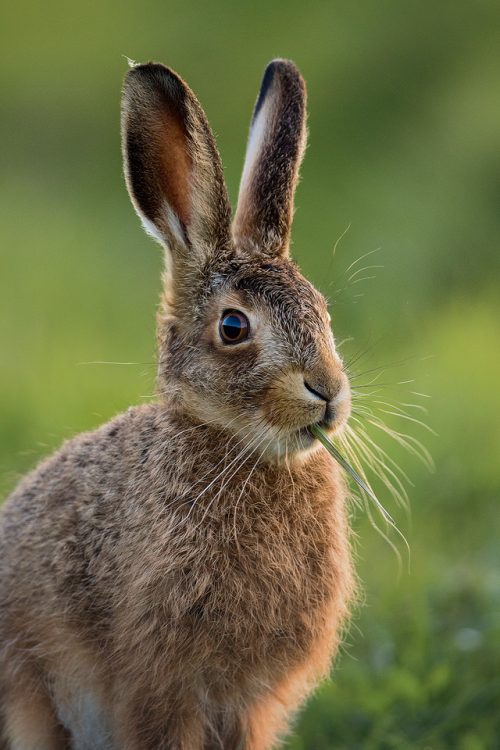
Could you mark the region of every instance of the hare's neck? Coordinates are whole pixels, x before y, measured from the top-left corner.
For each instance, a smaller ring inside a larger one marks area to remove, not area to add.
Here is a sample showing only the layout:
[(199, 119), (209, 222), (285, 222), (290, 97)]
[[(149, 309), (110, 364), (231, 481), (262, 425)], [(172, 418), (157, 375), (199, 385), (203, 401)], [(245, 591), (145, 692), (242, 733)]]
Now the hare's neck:
[(196, 436), (197, 441), (186, 445), (186, 454), (190, 456), (187, 475), (184, 479), (193, 487), (191, 493), (202, 506), (212, 502), (212, 510), (219, 509), (223, 514), (228, 507), (242, 511), (254, 508), (275, 509), (278, 513), (295, 505), (317, 511), (319, 506), (330, 508), (334, 505), (343, 504), (343, 487), (335, 467), (325, 452), (315, 452), (305, 457), (288, 458), (279, 462), (266, 460), (261, 448), (242, 442), (239, 446), (237, 439), (224, 437), (221, 433), (206, 427), (193, 425), (185, 428), (185, 437)]

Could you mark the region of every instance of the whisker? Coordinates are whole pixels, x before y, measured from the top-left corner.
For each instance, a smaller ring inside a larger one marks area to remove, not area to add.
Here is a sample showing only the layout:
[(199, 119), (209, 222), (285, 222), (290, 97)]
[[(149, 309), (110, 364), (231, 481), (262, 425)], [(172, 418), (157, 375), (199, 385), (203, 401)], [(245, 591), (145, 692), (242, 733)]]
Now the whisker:
[(380, 269), (384, 268), (384, 265), (378, 264), (376, 265), (367, 265), (353, 272), (348, 278), (348, 282), (352, 282), (352, 280), (356, 278), (357, 275), (366, 271), (374, 269)]
[(351, 223), (350, 222), (341, 234), (337, 239), (334, 245), (332, 253), (333, 257), (335, 257), (336, 252), (339, 245), (342, 239), (346, 236), (349, 231), (351, 227)]
[[(179, 520), (179, 523), (170, 530), (171, 532), (188, 521), (192, 514), (200, 499), (213, 485), (217, 480), (222, 478), (237, 461), (241, 459), (242, 462), (231, 475), (230, 477), (223, 482), (222, 487), (226, 486), (228, 480), (233, 476), (243, 463), (252, 447), (252, 442), (250, 444), (244, 447), (228, 465), (224, 466), (223, 470), (212, 479), (192, 501), (188, 498), (178, 505), (177, 509), (190, 502), (190, 507), (186, 516)], [(213, 497), (209, 504), (209, 507), (213, 501)], [(199, 524), (195, 527), (198, 528)]]
[(398, 431), (391, 428), (381, 421), (375, 418), (366, 420), (371, 424), (378, 429), (384, 432), (392, 438), (413, 455), (417, 457), (426, 467), (429, 471), (433, 471), (434, 467), (434, 463), (431, 454), (419, 440), (412, 436)]
[(355, 431), (351, 426), (347, 426), (353, 433), (359, 437), (361, 436), (366, 442), (368, 442), (372, 450), (376, 452), (378, 456), (392, 465), (394, 469), (402, 479), (410, 485), (413, 486), (411, 481), (405, 472), (393, 458), (380, 446), (374, 441), (362, 425), (361, 421), (357, 418), (353, 416), (353, 421), (357, 423), (358, 426)]
[[(376, 530), (388, 543), (395, 553), (400, 563), (401, 561), (400, 554), (394, 544), (380, 528), (373, 517), (369, 503), (370, 496), (365, 493), (361, 493), (362, 495), (364, 504), (370, 523)], [(362, 467), (355, 451), (350, 443), (346, 432), (341, 438), (343, 447), (350, 459), (371, 489), (370, 484)], [(380, 512), (387, 526), (393, 529), (403, 542), (407, 550), (410, 557), (410, 550), (408, 542), (405, 536), (400, 530), (392, 518), (383, 507), (380, 503), (375, 506)]]
[[(405, 488), (401, 480), (391, 468), (365, 444), (358, 434), (354, 432), (351, 435), (352, 440), (365, 460), (368, 466), (373, 472), (375, 476), (379, 478), (399, 505), (404, 507), (408, 507), (409, 499)], [(386, 475), (389, 474), (393, 481)]]
[[(233, 452), (240, 444), (246, 440), (250, 431), (249, 426), (245, 424), (234, 432), (231, 438), (238, 436), (243, 430), (247, 429), (248, 431), (235, 443), (228, 442), (228, 449), (220, 461), (212, 467), (191, 486), (194, 487), (201, 483), (201, 482), (222, 464), (227, 459), (229, 454)], [(226, 427), (233, 423), (238, 417), (237, 415), (224, 426)]]
[(372, 275), (373, 276), (366, 276), (358, 278), (351, 282), (352, 285), (360, 283), (367, 280), (371, 280), (376, 279), (376, 276)]
[[(197, 502), (200, 497), (207, 492), (220, 477), (230, 468), (231, 468), (241, 455), (243, 455), (252, 444), (250, 440), (250, 444), (244, 447), (243, 450), (238, 453), (235, 458), (232, 459), (229, 464), (226, 465), (221, 472), (214, 477), (209, 483), (199, 494), (193, 501), (193, 505)], [(245, 436), (235, 445), (237, 446), (232, 446), (230, 452), (232, 452), (236, 447), (246, 440), (252, 429), (249, 429)], [(227, 459), (227, 453), (226, 456), (213, 467), (215, 469), (225, 460)]]
[(380, 251), (382, 249), (379, 247), (376, 248), (371, 250), (362, 255), (350, 264), (347, 268), (344, 273), (347, 274), (351, 269), (365, 258), (375, 253)]
[(332, 252), (332, 254), (329, 262), (328, 273), (329, 276), (333, 266), (335, 258), (336, 252), (339, 245), (342, 240), (347, 234), (351, 227), (350, 222), (340, 235), (335, 242)]
[(427, 408), (422, 405), (402, 402), (397, 402), (395, 403), (399, 405), (408, 408), (410, 408), (418, 410), (425, 414), (429, 413)]
[[(374, 518), (370, 504), (367, 497), (363, 495), (363, 502), (370, 524), (387, 544), (393, 552), (396, 558), (398, 566), (398, 579), (401, 574), (402, 566), (402, 558), (399, 550), (395, 544), (379, 525)], [(408, 563), (410, 560), (410, 555), (411, 553), (410, 548), (406, 539), (395, 526), (396, 531), (401, 535), (406, 547), (408, 555)]]
[[(402, 433), (395, 429), (390, 427), (376, 415), (374, 414), (374, 410), (365, 404), (357, 404), (356, 408), (352, 412), (365, 419), (369, 422), (375, 419), (376, 425), (380, 429), (384, 430), (394, 438), (398, 435), (409, 440), (421, 453), (427, 460), (428, 469), (432, 461), (430, 454), (420, 441), (413, 436)], [(386, 404), (393, 409), (382, 409), (377, 406), (374, 407), (379, 413), (386, 414), (410, 421), (425, 429), (434, 435), (438, 435), (431, 427), (424, 422), (413, 417), (398, 409), (388, 402), (383, 402), (375, 400), (374, 403)]]
[[(179, 497), (174, 497), (172, 500), (166, 507), (177, 506), (175, 512), (185, 505), (191, 502), (190, 497), (189, 496), (193, 488), (220, 466), (228, 457), (248, 436), (251, 430), (249, 428), (245, 436), (234, 445), (229, 445), (222, 460), (218, 462), (215, 466), (210, 467), (210, 470)], [(185, 518), (180, 519), (179, 523), (172, 528), (171, 532), (187, 521), (190, 516), (194, 506), (197, 501), (199, 496), (197, 496), (192, 503), (190, 510)], [(229, 466), (225, 466), (221, 472), (215, 477), (214, 482), (219, 478), (230, 468), (234, 461), (232, 461)], [(244, 426), (234, 434), (242, 431), (247, 426)], [(241, 450), (236, 458), (238, 458), (242, 454)], [(203, 494), (206, 488), (199, 495)], [(244, 450), (246, 452), (246, 446)]]
[[(202, 516), (194, 531), (202, 525), (211, 507), (221, 495), (223, 490), (243, 465), (254, 453), (269, 434), (270, 428), (264, 429), (264, 435), (261, 440), (262, 432), (259, 436), (259, 442), (254, 446), (250, 452), (244, 450), (236, 458), (242, 458), (240, 463), (229, 476), (226, 476), (217, 493), (212, 497), (204, 511)], [(197, 499), (204, 493), (200, 493)], [(193, 508), (196, 502), (194, 501), (192, 507)]]
[[(176, 433), (176, 438), (183, 434), (191, 432), (202, 427), (204, 427), (214, 423), (218, 421), (217, 419), (213, 419), (206, 422), (200, 423), (192, 427), (184, 429), (179, 432)], [(236, 417), (228, 423), (228, 425), (235, 421)]]
[[(243, 484), (240, 492), (234, 506), (233, 515), (233, 526), (235, 541), (238, 548), (239, 548), (239, 545), (237, 537), (237, 527), (236, 523), (237, 509), (240, 501), (244, 493), (246, 487), (255, 469), (261, 460), (274, 438), (273, 434), (253, 465), (246, 479)], [(255, 450), (260, 446), (267, 436), (265, 436), (259, 443)]]
[(345, 362), (345, 368), (350, 371), (353, 365), (368, 353), (374, 349), (380, 343), (380, 339), (378, 339), (370, 344), (368, 344), (360, 349), (349, 358)]
[[(375, 402), (389, 406), (389, 409), (379, 409), (380, 412), (385, 413), (389, 415), (398, 417), (412, 422), (416, 424), (429, 432), (435, 436), (438, 434), (427, 424), (423, 421), (409, 415), (405, 412), (390, 404), (386, 402), (380, 401)], [(396, 410), (391, 410), (391, 408)]]

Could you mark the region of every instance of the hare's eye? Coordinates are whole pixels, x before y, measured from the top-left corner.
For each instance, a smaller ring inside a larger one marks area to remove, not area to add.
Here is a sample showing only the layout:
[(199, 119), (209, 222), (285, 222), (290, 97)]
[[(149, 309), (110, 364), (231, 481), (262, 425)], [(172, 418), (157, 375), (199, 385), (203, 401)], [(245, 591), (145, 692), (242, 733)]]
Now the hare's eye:
[(243, 313), (236, 310), (230, 310), (224, 312), (220, 320), (219, 327), (219, 333), (222, 340), (225, 344), (233, 344), (240, 343), (248, 338), (250, 331), (250, 325), (248, 319)]

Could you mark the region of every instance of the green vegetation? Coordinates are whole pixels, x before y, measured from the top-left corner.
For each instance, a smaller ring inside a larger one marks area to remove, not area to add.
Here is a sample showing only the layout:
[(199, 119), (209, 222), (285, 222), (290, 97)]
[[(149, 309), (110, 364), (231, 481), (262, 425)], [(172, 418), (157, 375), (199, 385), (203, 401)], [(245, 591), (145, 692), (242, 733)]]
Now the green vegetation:
[[(411, 546), (411, 559), (397, 535), (391, 535), (403, 562), (370, 524), (363, 509), (354, 513), (358, 567), (364, 594), (333, 676), (299, 718), (289, 750), (357, 749), (488, 750), (500, 744), (500, 575), (499, 571), (500, 341), (500, 97), (500, 8), (495, 0), (427, 2), (288, 2), (239, 4), (223, 0), (203, 4), (188, 0), (68, 4), (19, 0), (2, 10), (0, 85), (2, 91), (0, 209), (0, 488), (4, 496), (20, 475), (67, 436), (92, 427), (151, 394), (154, 386), (154, 321), (161, 263), (160, 252), (143, 234), (129, 204), (121, 176), (119, 141), (119, 86), (127, 65), (123, 55), (139, 60), (159, 59), (177, 68), (198, 93), (218, 137), (233, 201), (236, 197), (249, 117), (265, 63), (274, 56), (292, 57), (301, 68), (309, 84), (310, 141), (297, 198), (293, 253), (306, 273), (331, 298), (335, 333), (350, 364), (356, 386), (363, 386), (371, 408), (394, 411), (380, 402), (425, 405), (436, 438), (415, 423), (377, 412), (426, 444), (436, 462), (433, 474), (381, 432), (382, 444), (409, 475), (411, 515), (391, 502), (382, 484), (375, 489)], [(87, 364), (95, 361), (134, 362), (138, 365)], [(348, 272), (353, 260), (380, 247)], [(351, 276), (363, 265), (384, 266)], [(421, 418), (421, 411), (404, 406), (413, 417)]]

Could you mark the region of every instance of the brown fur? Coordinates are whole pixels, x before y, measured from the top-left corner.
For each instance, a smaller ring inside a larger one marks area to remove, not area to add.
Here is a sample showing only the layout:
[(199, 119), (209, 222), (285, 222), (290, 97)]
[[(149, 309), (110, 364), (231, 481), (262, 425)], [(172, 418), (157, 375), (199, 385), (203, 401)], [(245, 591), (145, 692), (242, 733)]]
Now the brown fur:
[[(346, 490), (337, 466), (306, 432), (307, 425), (325, 419), (331, 431), (340, 430), (349, 414), (349, 387), (331, 335), (325, 302), (287, 257), (283, 242), (287, 242), (295, 177), (287, 186), (267, 178), (262, 190), (286, 190), (274, 235), (283, 241), (256, 250), (257, 229), (252, 225), (248, 240), (231, 240), (222, 170), (214, 142), (198, 102), (182, 80), (163, 66), (151, 64), (131, 69), (124, 90), (123, 133), (127, 182), (136, 208), (168, 249), (165, 293), (159, 318), (158, 400), (129, 410), (94, 432), (73, 438), (22, 481), (3, 508), (0, 531), (0, 733), (8, 750), (111, 749), (140, 750), (267, 750), (285, 733), (292, 714), (328, 670), (348, 614), (354, 588), (346, 510)], [(218, 322), (224, 309), (242, 309), (250, 320), (252, 337), (238, 346), (224, 346), (218, 335)], [(298, 80), (291, 63), (278, 63), (286, 67), (280, 101), (286, 101), (286, 82)], [(291, 135), (289, 174), (296, 174), (298, 154)], [(272, 123), (265, 142), (272, 143), (277, 131)]]

